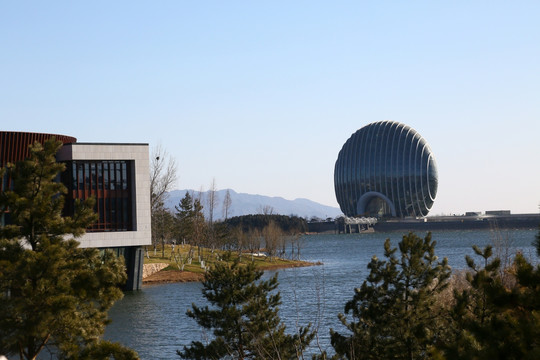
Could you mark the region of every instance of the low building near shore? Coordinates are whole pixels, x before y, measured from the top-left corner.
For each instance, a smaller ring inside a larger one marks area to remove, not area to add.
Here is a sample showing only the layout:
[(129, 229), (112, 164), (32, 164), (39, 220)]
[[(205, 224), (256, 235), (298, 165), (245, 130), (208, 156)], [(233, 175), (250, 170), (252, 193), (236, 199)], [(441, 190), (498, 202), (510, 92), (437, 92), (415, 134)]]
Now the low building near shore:
[[(73, 214), (76, 199), (96, 198), (96, 210), (99, 220), (87, 230), (86, 234), (77, 239), (81, 247), (111, 250), (125, 259), (128, 279), (124, 289), (133, 290), (142, 288), (143, 262), (143, 246), (151, 244), (150, 182), (149, 175), (149, 144), (101, 143), (79, 143), (75, 137), (62, 135), (38, 133), (0, 131), (0, 168), (7, 164), (23, 160), (29, 156), (29, 147), (36, 142), (43, 143), (49, 139), (54, 138), (64, 143), (57, 155), (57, 161), (65, 163), (66, 169), (59, 178), (68, 189), (65, 199), (64, 213), (68, 215)], [(0, 181), (0, 190), (11, 187), (10, 180), (7, 176)], [(2, 214), (0, 220), (0, 226), (9, 223), (9, 214)]]

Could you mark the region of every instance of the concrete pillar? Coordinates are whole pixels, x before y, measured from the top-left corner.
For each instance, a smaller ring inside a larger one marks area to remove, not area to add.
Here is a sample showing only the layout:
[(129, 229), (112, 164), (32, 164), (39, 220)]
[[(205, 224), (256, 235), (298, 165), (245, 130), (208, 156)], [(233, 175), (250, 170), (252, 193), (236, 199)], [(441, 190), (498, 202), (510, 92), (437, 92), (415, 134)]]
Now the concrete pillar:
[(143, 248), (135, 246), (136, 247), (126, 247), (124, 252), (126, 266), (127, 276), (128, 278), (124, 290), (131, 291), (136, 290), (140, 290), (142, 286), (143, 267), (144, 257)]

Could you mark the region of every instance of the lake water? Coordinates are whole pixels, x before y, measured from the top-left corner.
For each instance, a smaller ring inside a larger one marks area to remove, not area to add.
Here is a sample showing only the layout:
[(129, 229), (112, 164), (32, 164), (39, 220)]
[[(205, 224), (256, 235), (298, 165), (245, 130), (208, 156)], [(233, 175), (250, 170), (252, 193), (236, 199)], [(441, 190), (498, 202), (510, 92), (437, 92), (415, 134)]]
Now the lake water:
[[(329, 329), (342, 329), (337, 314), (343, 311), (344, 304), (353, 297), (355, 287), (359, 287), (368, 273), (367, 265), (374, 254), (383, 259), (383, 243), (386, 238), (390, 238), (394, 248), (401, 239), (402, 234), (396, 232), (340, 235), (314, 235), (304, 236), (300, 255), (303, 260), (324, 263), (319, 266), (278, 270), (279, 288), (283, 303), (280, 308), (280, 316), (291, 334), (297, 325), (304, 326), (311, 322), (319, 331), (319, 342), (322, 348), (332, 351), (329, 341)], [(111, 324), (107, 327), (105, 338), (112, 341), (117, 341), (137, 351), (141, 359), (179, 359), (175, 352), (195, 340), (203, 341), (211, 335), (203, 332), (193, 319), (187, 317), (185, 313), (193, 303), (205, 305), (200, 283), (175, 283), (145, 286), (140, 291), (127, 293), (110, 311)], [(471, 247), (475, 244), (481, 247), (495, 242), (502, 245), (497, 248), (521, 251), (536, 262), (535, 250), (532, 246), (537, 230), (532, 230), (470, 231), (439, 231), (433, 234), (433, 239), (437, 241), (436, 254), (439, 258), (447, 257), (453, 269), (465, 269), (465, 255), (474, 255)], [(264, 277), (274, 276), (275, 271), (268, 271)]]

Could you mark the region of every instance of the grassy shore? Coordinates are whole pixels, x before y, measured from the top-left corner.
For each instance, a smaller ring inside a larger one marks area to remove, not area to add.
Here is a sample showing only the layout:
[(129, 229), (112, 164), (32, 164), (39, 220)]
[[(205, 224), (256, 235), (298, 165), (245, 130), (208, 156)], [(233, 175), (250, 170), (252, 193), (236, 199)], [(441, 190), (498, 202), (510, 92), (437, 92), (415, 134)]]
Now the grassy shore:
[[(169, 265), (159, 272), (143, 279), (144, 283), (176, 282), (189, 281), (201, 281), (204, 277), (206, 270), (211, 267), (217, 262), (221, 263), (226, 262), (231, 263), (237, 259), (242, 263), (254, 263), (258, 269), (264, 270), (317, 265), (318, 263), (309, 262), (297, 260), (292, 260), (275, 257), (259, 256), (250, 253), (244, 252), (240, 254), (235, 251), (212, 250), (205, 248), (201, 248), (200, 250), (196, 247), (188, 245), (178, 245), (174, 246), (174, 252), (171, 245), (166, 245), (163, 251), (160, 246), (155, 250), (149, 247), (145, 253), (144, 264), (163, 263)], [(189, 256), (190, 252), (192, 256), (191, 261), (189, 261)]]

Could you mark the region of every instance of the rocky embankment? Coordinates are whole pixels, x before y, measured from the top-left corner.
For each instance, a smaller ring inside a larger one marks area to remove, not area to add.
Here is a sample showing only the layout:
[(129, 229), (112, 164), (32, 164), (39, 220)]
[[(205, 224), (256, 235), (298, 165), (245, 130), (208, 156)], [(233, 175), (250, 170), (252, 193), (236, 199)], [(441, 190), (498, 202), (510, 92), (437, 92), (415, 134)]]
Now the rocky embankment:
[(167, 267), (169, 265), (166, 263), (152, 263), (150, 264), (144, 264), (143, 267), (143, 280)]
[(154, 263), (150, 264), (143, 264), (143, 283), (146, 284), (169, 283), (170, 282), (184, 282), (203, 281), (204, 275), (202, 274), (189, 272), (187, 271), (163, 270), (170, 264), (164, 263)]

